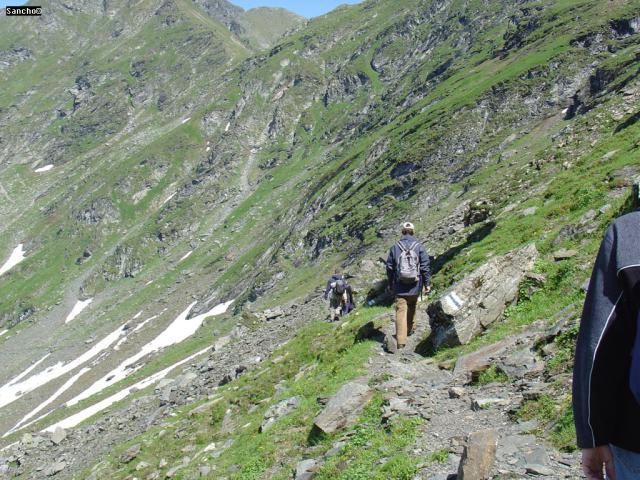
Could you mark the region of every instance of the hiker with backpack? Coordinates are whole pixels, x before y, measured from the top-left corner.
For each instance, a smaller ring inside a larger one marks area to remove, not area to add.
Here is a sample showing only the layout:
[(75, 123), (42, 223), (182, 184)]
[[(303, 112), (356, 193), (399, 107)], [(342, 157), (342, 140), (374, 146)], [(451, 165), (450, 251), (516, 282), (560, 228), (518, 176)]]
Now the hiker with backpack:
[(395, 296), (396, 304), (396, 341), (398, 349), (402, 349), (406, 345), (407, 337), (413, 334), (415, 325), (414, 321), (417, 302), (422, 290), (427, 294), (430, 290), (429, 282), (430, 276), (429, 258), (423, 245), (414, 237), (415, 231), (414, 225), (406, 221), (402, 226), (402, 235), (399, 241), (390, 249), (386, 263), (386, 267), (389, 287)]
[(573, 406), (578, 448), (582, 448), (582, 467), (588, 480), (627, 480), (640, 478), (640, 210), (617, 218), (606, 232), (595, 263), (583, 309), (576, 347), (573, 381)]
[(350, 289), (340, 268), (336, 268), (333, 274), (328, 281), (325, 289), (324, 296), (325, 300), (329, 299), (329, 313), (330, 321), (337, 321), (342, 314), (346, 314), (345, 310), (349, 310), (349, 299), (352, 298), (352, 294), (350, 297)]

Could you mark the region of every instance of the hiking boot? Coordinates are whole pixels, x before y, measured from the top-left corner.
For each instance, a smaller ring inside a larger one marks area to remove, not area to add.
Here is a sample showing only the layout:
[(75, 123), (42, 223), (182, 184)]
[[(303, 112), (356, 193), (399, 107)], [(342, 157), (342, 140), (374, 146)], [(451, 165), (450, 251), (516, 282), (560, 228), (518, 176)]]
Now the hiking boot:
[(398, 350), (403, 349), (404, 349), (406, 345), (404, 344), (398, 344), (397, 347)]
[(408, 334), (409, 337), (413, 336), (415, 332), (415, 329), (413, 329), (409, 331)]

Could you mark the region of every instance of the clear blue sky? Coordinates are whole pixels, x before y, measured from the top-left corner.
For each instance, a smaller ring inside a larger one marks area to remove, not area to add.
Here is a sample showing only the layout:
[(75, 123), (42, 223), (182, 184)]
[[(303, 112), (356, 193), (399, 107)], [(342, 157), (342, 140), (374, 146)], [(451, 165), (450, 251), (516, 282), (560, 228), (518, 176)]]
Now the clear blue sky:
[[(310, 18), (327, 13), (342, 4), (353, 4), (360, 3), (361, 0), (266, 0), (231, 0), (233, 3), (246, 9), (262, 6), (283, 7), (305, 17)], [(22, 0), (0, 0), (0, 7), (3, 8), (7, 5), (13, 5), (17, 6), (26, 4), (37, 5), (42, 3), (38, 0), (32, 0), (28, 1)]]
[(278, 7), (282, 7), (305, 17), (310, 18), (329, 12), (341, 4), (357, 4), (362, 0), (229, 0), (233, 3), (245, 9), (263, 6)]

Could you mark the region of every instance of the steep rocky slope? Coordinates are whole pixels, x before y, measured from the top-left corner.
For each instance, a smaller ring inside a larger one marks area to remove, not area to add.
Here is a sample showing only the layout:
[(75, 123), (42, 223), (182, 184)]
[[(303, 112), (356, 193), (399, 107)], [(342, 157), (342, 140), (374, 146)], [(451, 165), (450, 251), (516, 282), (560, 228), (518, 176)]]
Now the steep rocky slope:
[[(2, 63), (0, 196), (0, 250), (4, 259), (24, 248), (25, 258), (0, 276), (0, 333), (1, 432), (21, 427), (5, 438), (7, 443), (51, 425), (114, 395), (161, 380), (153, 375), (185, 360), (196, 362), (213, 342), (225, 339), (236, 323), (261, 330), (260, 338), (269, 338), (269, 314), (254, 314), (317, 292), (324, 274), (341, 262), (363, 294), (382, 273), (374, 262), (395, 237), (398, 221), (410, 216), (435, 258), (435, 297), (490, 259), (534, 242), (540, 254), (534, 268), (549, 279), (544, 288), (522, 283), (525, 301), (499, 313), (485, 334), (463, 347), (436, 349), (428, 333), (418, 351), (446, 361), (538, 320), (550, 320), (565, 307), (577, 304), (599, 233), (613, 215), (628, 209), (628, 182), (637, 172), (638, 41), (640, 10), (631, 2), (475, 2), (470, 0), (372, 1), (341, 9), (300, 26), (296, 19), (276, 10), (261, 16), (263, 23), (225, 3), (144, 0), (130, 16), (128, 2), (51, 2), (40, 19), (2, 18)], [(220, 465), (230, 477), (285, 475), (301, 450), (287, 458), (264, 456), (245, 440), (230, 459), (255, 454), (251, 463)], [(273, 400), (266, 390), (237, 405), (242, 413), (267, 406)], [(70, 475), (87, 465), (78, 450), (59, 475)], [(102, 427), (114, 433), (122, 422), (108, 415), (98, 427), (84, 426), (86, 436)], [(14, 471), (37, 479), (36, 466), (21, 457)], [(321, 319), (321, 314), (303, 309), (293, 315), (301, 325)], [(550, 255), (560, 248), (578, 247), (577, 254), (557, 263)], [(256, 50), (290, 27), (295, 29), (269, 50)], [(215, 380), (176, 403), (193, 401), (219, 380)], [(290, 331), (259, 354), (261, 358), (296, 332)], [(363, 363), (371, 351), (360, 345), (354, 354)], [(286, 381), (312, 358), (277, 378)], [(326, 387), (330, 395), (353, 371)], [(108, 475), (129, 475), (127, 467), (115, 467)], [(337, 350), (334, 373), (346, 368)], [(158, 421), (174, 412), (169, 408), (150, 418)], [(143, 424), (134, 423), (128, 434), (140, 433)], [(234, 431), (206, 432), (226, 438)], [(124, 439), (114, 434), (106, 448)], [(87, 442), (78, 434), (75, 445)]]

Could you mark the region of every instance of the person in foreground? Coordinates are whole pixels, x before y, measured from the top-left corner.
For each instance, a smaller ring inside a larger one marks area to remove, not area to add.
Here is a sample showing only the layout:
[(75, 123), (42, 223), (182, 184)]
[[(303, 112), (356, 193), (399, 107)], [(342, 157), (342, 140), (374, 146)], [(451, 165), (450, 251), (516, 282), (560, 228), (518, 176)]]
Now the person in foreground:
[(405, 222), (402, 227), (402, 238), (390, 249), (386, 263), (386, 268), (389, 288), (393, 291), (396, 299), (396, 340), (398, 349), (404, 348), (407, 340), (407, 335), (413, 334), (415, 311), (418, 298), (423, 288), (425, 293), (429, 293), (430, 289), (429, 283), (430, 275), (429, 257), (423, 246), (414, 236), (415, 232), (414, 225), (409, 222)]
[(578, 447), (582, 449), (583, 472), (589, 480), (602, 479), (623, 480), (640, 479), (640, 359), (640, 333), (637, 328), (640, 317), (640, 212), (636, 211), (616, 219), (606, 232), (595, 263), (583, 310), (577, 342), (573, 378), (573, 405)]

